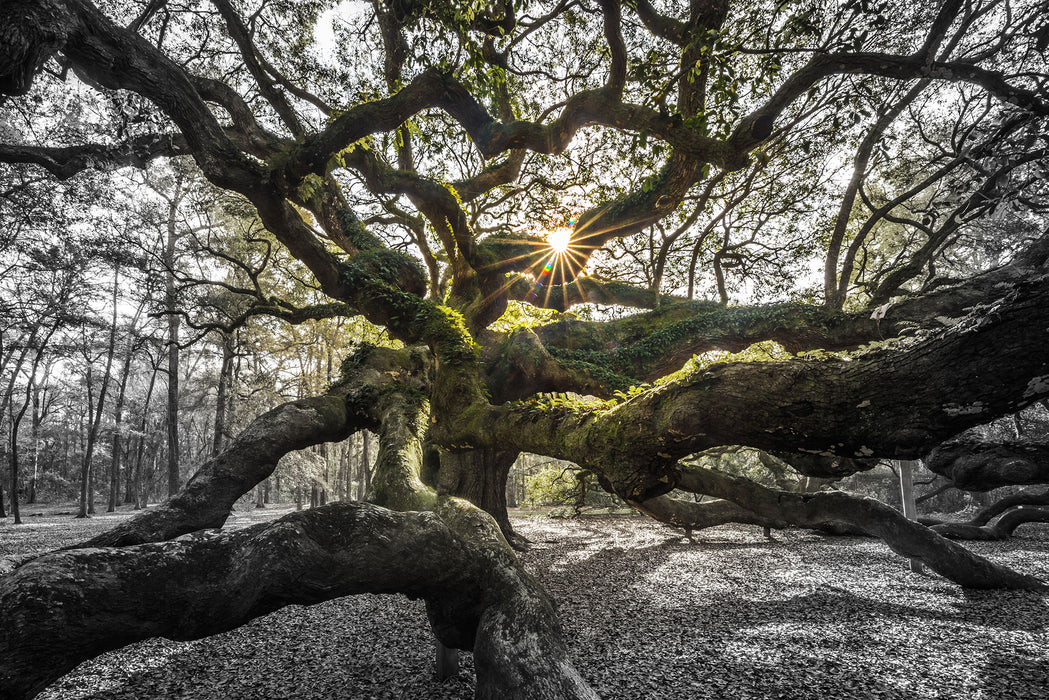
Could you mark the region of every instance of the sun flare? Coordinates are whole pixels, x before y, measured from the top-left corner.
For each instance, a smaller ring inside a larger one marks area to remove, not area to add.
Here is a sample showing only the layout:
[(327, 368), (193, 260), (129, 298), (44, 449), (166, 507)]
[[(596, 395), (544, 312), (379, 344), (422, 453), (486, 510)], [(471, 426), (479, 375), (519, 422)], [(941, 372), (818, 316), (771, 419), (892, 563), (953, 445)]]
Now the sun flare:
[(546, 240), (553, 251), (557, 254), (563, 254), (567, 252), (571, 243), (572, 228), (568, 227), (561, 227), (547, 232)]

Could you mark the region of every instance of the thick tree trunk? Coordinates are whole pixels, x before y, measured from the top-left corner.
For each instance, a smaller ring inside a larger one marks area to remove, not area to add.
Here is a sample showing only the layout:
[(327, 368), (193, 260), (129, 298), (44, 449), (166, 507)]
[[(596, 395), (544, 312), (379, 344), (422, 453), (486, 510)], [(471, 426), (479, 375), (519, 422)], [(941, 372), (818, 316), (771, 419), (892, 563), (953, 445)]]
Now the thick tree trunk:
[(289, 515), (278, 521), (232, 532), (209, 533), (168, 542), (118, 549), (67, 550), (35, 558), (0, 579), (0, 696), (13, 700), (30, 698), (81, 661), (132, 642), (154, 636), (191, 640), (230, 629), (288, 604), (310, 604), (357, 593), (401, 593), (426, 600), (447, 645), (474, 650), (477, 673), (477, 698), (496, 700), (569, 700), (597, 698), (570, 665), (551, 601), (507, 551), (481, 536), (464, 536), (463, 532), (485, 531), (472, 512), (449, 502), (437, 518), (431, 513), (400, 513), (362, 503), (347, 503)]
[(447, 452), (441, 454), (436, 488), (439, 494), (456, 496), (464, 498), (491, 515), (495, 519), (507, 540), (513, 542), (516, 537), (507, 513), (506, 490), (508, 473), (519, 453), (515, 451), (504, 451), (488, 449), (477, 449), (461, 452)]

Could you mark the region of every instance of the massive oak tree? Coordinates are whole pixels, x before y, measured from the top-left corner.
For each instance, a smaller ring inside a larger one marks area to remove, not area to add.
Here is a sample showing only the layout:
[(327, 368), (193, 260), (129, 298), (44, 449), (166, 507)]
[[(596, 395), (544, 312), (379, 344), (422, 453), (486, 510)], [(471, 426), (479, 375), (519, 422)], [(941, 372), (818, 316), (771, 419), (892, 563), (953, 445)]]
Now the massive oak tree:
[[(64, 180), (94, 169), (147, 168), (171, 158), (189, 162), (217, 193), (236, 198), (309, 273), (324, 302), (307, 306), (249, 287), (225, 331), (261, 313), (296, 322), (357, 314), (385, 330), (397, 347), (361, 346), (325, 395), (277, 406), (210, 458), (172, 499), (76, 549), (4, 562), (1, 570), (0, 695), (28, 698), (82, 659), (147, 636), (191, 638), (230, 628), (279, 607), (361, 592), (400, 592), (426, 600), (434, 634), (447, 646), (475, 651), (478, 698), (595, 698), (568, 661), (551, 600), (517, 563), (503, 495), (508, 468), (522, 450), (576, 462), (634, 508), (668, 523), (692, 529), (730, 521), (862, 530), (963, 586), (1042, 588), (1041, 582), (983, 559), (879, 502), (835, 492), (804, 494), (774, 490), (709, 466), (720, 450), (747, 447), (806, 476), (841, 477), (888, 459), (920, 459), (961, 433), (1049, 397), (1049, 241), (1044, 234), (1049, 14), (1038, 0), (948, 0), (937, 6), (878, 0), (839, 4), (755, 0), (495, 2), (151, 2), (93, 4), (87, 0), (5, 0), (0, 6), (0, 84), (5, 118), (0, 163)], [(381, 442), (369, 503), (336, 504), (235, 533), (200, 533), (223, 524), (235, 500), (271, 473), (282, 455), (366, 429)], [(1039, 446), (989, 445), (965, 437), (936, 450), (933, 467), (969, 487), (1042, 482)], [(71, 86), (95, 108), (56, 115)], [(676, 496), (675, 490), (723, 499), (700, 505)], [(78, 129), (42, 128), (69, 117)]]

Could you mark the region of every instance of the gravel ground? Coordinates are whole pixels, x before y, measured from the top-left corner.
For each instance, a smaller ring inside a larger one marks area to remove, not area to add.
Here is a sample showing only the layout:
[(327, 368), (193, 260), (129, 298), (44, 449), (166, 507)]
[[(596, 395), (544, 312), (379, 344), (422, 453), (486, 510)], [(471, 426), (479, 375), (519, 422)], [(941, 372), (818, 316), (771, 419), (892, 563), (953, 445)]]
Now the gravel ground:
[[(768, 542), (757, 527), (727, 526), (705, 531), (691, 544), (667, 528), (641, 517), (603, 517), (571, 519), (515, 518), (514, 526), (534, 543), (523, 559), (557, 601), (575, 665), (603, 697), (648, 699), (781, 698), (796, 700), (843, 698), (1043, 699), (1049, 697), (1049, 607), (1042, 596), (1024, 592), (966, 592), (936, 576), (915, 574), (880, 542), (858, 538), (825, 538), (803, 531), (779, 532)], [(38, 697), (45, 700), (164, 698), (204, 700), (379, 698), (472, 698), (473, 676), (471, 654), (463, 654), (459, 676), (441, 685), (431, 679), (433, 647), (422, 604), (399, 596), (357, 596), (308, 607), (292, 606), (224, 634), (192, 642), (148, 640), (85, 662)], [(29, 516), (21, 527), (0, 524), (0, 555), (44, 550), (74, 542), (112, 525), (126, 513), (73, 522), (68, 515)], [(1049, 526), (1026, 526), (1008, 543), (970, 543), (973, 550), (1049, 581)], [(237, 512), (229, 525), (235, 527), (284, 514), (288, 509)]]

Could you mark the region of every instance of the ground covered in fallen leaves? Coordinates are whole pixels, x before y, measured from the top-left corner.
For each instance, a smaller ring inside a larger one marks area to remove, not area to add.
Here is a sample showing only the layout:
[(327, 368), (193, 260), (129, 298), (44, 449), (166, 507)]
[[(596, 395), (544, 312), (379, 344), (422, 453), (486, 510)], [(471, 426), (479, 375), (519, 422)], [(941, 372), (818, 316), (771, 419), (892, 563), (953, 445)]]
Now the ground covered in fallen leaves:
[[(565, 519), (515, 517), (514, 526), (534, 543), (523, 559), (557, 601), (575, 666), (603, 697), (611, 699), (783, 698), (793, 700), (847, 698), (1039, 699), (1049, 697), (1049, 607), (1045, 598), (1028, 592), (968, 592), (934, 575), (915, 574), (881, 542), (860, 538), (828, 538), (799, 530), (776, 532), (770, 542), (756, 526), (727, 526), (703, 531), (690, 543), (677, 532), (638, 516)], [(433, 647), (422, 603), (397, 596), (356, 596), (310, 607), (291, 606), (230, 632), (190, 643), (153, 639), (108, 653), (81, 665), (38, 697), (44, 700), (90, 700), (140, 698), (207, 700), (377, 698), (473, 698), (473, 671), (470, 654), (464, 652), (459, 676), (439, 685), (432, 679)], [(46, 550), (75, 542), (111, 526), (127, 512), (74, 522), (68, 514), (43, 513), (18, 526), (0, 520), (0, 555)], [(970, 548), (996, 561), (1049, 581), (1049, 526), (1026, 526), (1005, 543), (969, 543)], [(288, 507), (238, 511), (228, 525), (235, 528), (288, 513)]]

